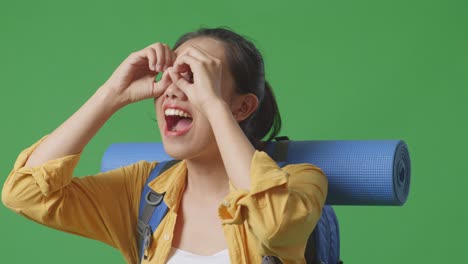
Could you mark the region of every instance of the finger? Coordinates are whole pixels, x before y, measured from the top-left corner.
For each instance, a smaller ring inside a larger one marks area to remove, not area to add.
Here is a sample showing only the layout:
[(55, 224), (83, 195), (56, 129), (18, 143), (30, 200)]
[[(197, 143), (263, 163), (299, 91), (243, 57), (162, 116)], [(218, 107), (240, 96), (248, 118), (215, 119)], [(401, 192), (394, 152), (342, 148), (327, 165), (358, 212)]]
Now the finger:
[(172, 66), (173, 62), (173, 53), (169, 46), (166, 44), (164, 44), (165, 54), (165, 63), (163, 69), (164, 72), (168, 67)]
[(153, 86), (152, 97), (154, 97), (156, 98), (162, 95), (169, 85), (171, 78), (168, 71), (165, 71), (162, 76), (160, 80), (157, 82), (153, 82)]
[(154, 66), (156, 63), (156, 59), (157, 59), (155, 50), (150, 47), (146, 48), (146, 55), (148, 59), (149, 68), (150, 70), (154, 71), (156, 70)]
[(186, 64), (181, 62), (180, 59), (178, 62), (177, 59), (175, 63), (174, 61), (173, 67), (175, 72), (182, 73), (189, 72), (191, 70), (189, 65)]
[(206, 50), (199, 46), (191, 45), (187, 50), (188, 54), (204, 62), (211, 63), (220, 64), (221, 62), (220, 58), (217, 57), (211, 54)]
[(137, 51), (133, 52), (127, 57), (126, 61), (131, 65), (141, 66), (147, 63), (148, 63), (148, 52), (147, 48), (144, 48), (144, 49)]
[(186, 52), (176, 55), (176, 56), (175, 60), (173, 64), (173, 69), (174, 67), (175, 72), (177, 72), (181, 73), (190, 71), (190, 66), (187, 64), (183, 63), (181, 58), (186, 55), (187, 55), (187, 51), (184, 51)]
[(180, 73), (186, 72), (186, 71), (190, 70), (194, 73), (199, 71), (201, 67), (201, 61), (195, 58), (188, 54), (183, 54), (185, 55), (178, 56), (173, 66), (175, 72)]
[(179, 73), (175, 72), (175, 70), (174, 68), (170, 68), (166, 71), (168, 72), (173, 83), (174, 83), (186, 94), (187, 94), (187, 90), (191, 84), (181, 77)]
[(180, 73), (181, 77), (188, 81), (188, 82), (193, 83), (193, 73), (190, 71), (186, 72)]
[(201, 61), (201, 62), (205, 62), (205, 63), (210, 61), (210, 59), (214, 59), (210, 55), (203, 52), (195, 46), (191, 45), (180, 55), (189, 55)]
[(161, 79), (157, 82), (164, 83), (171, 81), (171, 79), (168, 71), (166, 71), (162, 73), (162, 76)]
[(176, 72), (188, 83), (192, 84), (194, 83), (194, 79), (196, 74), (200, 74), (203, 69), (203, 63), (198, 60), (195, 58), (187, 54), (186, 54), (177, 58), (176, 62), (175, 62), (173, 67), (175, 72)]
[(157, 59), (155, 65), (155, 69), (157, 72), (161, 72), (163, 70), (163, 66), (165, 63), (165, 50), (163, 45), (161, 44), (163, 43), (157, 43), (150, 46), (155, 50)]
[(172, 50), (171, 49), (172, 63), (174, 63), (177, 57), (177, 54)]

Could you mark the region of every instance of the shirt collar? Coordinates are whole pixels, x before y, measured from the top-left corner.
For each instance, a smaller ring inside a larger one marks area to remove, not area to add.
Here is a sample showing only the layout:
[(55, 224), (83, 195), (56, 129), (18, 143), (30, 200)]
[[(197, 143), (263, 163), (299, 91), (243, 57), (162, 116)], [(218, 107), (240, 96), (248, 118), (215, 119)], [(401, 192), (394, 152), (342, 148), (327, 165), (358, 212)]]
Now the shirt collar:
[(164, 201), (169, 208), (174, 209), (178, 209), (174, 207), (177, 205), (185, 186), (187, 174), (187, 169), (185, 160), (179, 162), (161, 174), (152, 181), (147, 184), (153, 190), (158, 193), (165, 193), (164, 197)]

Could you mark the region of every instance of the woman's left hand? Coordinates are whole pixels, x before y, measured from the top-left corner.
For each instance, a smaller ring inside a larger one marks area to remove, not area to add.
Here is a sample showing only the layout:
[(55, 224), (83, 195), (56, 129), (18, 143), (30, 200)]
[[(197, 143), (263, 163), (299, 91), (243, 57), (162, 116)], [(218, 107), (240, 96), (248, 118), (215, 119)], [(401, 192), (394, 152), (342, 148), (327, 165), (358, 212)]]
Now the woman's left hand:
[(168, 69), (171, 79), (186, 95), (191, 103), (206, 116), (209, 111), (210, 105), (217, 101), (222, 101), (221, 86), (223, 69), (222, 68), (222, 60), (195, 46), (191, 46), (182, 54), (177, 56), (173, 66)]

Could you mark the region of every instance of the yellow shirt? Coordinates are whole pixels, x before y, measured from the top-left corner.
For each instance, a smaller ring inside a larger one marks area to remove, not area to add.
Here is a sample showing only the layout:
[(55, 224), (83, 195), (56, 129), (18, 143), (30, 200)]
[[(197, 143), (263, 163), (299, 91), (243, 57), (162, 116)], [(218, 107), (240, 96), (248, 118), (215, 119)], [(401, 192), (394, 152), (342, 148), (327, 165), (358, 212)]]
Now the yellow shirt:
[[(23, 167), (29, 156), (43, 139), (23, 151), (16, 160), (12, 171), (5, 182), (2, 193), (2, 200), (5, 205), (17, 213), (44, 225), (71, 233), (98, 240), (117, 248), (121, 252), (128, 263), (138, 263), (137, 232), (138, 209), (142, 188), (151, 170), (156, 166), (156, 162), (141, 161), (131, 165), (95, 175), (83, 177), (73, 177), (73, 171), (79, 160), (80, 154), (66, 156), (35, 167)], [(256, 151), (251, 164), (251, 190), (236, 189), (231, 183), (230, 192), (220, 204), (218, 212), (228, 247), (231, 263), (261, 263), (261, 257), (265, 255), (279, 256), (284, 264), (305, 263), (304, 252), (308, 236), (313, 230), (319, 218), (326, 199), (328, 184), (327, 179), (319, 168), (310, 164), (287, 165), (281, 169), (265, 152)], [(154, 233), (147, 260), (141, 263), (166, 263), (170, 252), (179, 203), (181, 199), (187, 173), (186, 163), (181, 161), (148, 184), (153, 190), (160, 193), (166, 192), (164, 200), (170, 210)]]

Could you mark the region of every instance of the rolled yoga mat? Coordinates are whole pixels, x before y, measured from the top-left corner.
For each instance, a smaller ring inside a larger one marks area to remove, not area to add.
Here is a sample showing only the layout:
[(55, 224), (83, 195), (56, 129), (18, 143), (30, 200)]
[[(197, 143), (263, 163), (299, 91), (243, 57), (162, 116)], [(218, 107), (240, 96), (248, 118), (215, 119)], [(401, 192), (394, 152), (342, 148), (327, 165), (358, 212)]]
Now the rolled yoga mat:
[[(308, 163), (313, 164), (321, 168), (328, 178), (329, 188), (326, 204), (331, 205), (403, 205), (406, 201), (409, 193), (411, 169), (410, 158), (407, 146), (403, 140), (327, 140), (325, 141), (289, 141), (285, 163)], [(162, 143), (114, 143), (106, 151), (101, 162), (101, 171), (107, 171), (143, 160), (154, 161), (161, 161), (173, 159), (165, 153)], [(264, 151), (271, 154), (276, 145), (285, 143), (282, 141), (270, 143)]]

